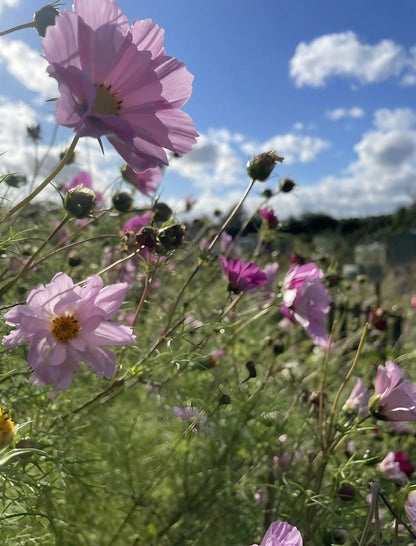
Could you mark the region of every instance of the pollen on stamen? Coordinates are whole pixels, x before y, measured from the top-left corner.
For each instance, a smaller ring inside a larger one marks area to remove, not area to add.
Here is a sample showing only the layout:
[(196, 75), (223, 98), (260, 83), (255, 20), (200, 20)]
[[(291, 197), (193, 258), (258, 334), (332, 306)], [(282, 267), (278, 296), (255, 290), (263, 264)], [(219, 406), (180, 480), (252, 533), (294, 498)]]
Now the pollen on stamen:
[(56, 317), (52, 320), (52, 327), (51, 331), (54, 337), (59, 341), (65, 343), (70, 339), (77, 337), (80, 329), (79, 323), (77, 319), (71, 315), (66, 316)]

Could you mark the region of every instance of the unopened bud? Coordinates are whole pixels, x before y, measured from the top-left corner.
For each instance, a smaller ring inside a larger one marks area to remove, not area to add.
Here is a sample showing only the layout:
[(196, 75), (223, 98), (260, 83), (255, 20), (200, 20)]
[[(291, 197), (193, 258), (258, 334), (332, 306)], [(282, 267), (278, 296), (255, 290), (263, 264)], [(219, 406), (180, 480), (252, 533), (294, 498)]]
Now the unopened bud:
[(80, 255), (76, 251), (72, 251), (69, 255), (68, 258), (68, 265), (71, 267), (76, 267), (82, 264), (82, 259)]
[(296, 184), (292, 179), (288, 178), (285, 178), (280, 181), (279, 186), (280, 191), (284, 193), (288, 193), (292, 191)]
[(64, 208), (73, 216), (78, 219), (86, 218), (90, 215), (94, 208), (96, 203), (96, 197), (94, 191), (81, 184), (68, 191), (64, 199)]
[(166, 203), (158, 202), (153, 205), (153, 220), (156, 222), (160, 222), (162, 223), (168, 221), (172, 216), (172, 210)]
[[(76, 153), (74, 150), (67, 160), (66, 165), (69, 165), (74, 163), (76, 159)], [(66, 151), (64, 151), (60, 153), (59, 156), (60, 161), (62, 161), (62, 160), (66, 154)]]
[(252, 180), (256, 180), (261, 182), (267, 180), (271, 174), (277, 162), (283, 162), (284, 158), (277, 155), (275, 151), (271, 149), (271, 151), (260, 154), (254, 157), (247, 165), (247, 172), (249, 176)]
[(157, 241), (157, 233), (156, 229), (151, 226), (144, 226), (137, 232), (129, 231), (124, 234), (122, 238), (122, 250), (125, 250), (129, 252), (133, 252), (146, 248), (150, 251), (155, 250), (158, 244)]
[(173, 224), (169, 226), (164, 228), (159, 231), (159, 241), (164, 251), (170, 251), (178, 248), (182, 243), (184, 238), (185, 232), (185, 226), (181, 224)]
[(25, 175), (11, 174), (5, 176), (3, 180), (7, 185), (11, 187), (18, 188), (22, 186), (27, 183), (27, 179)]
[(273, 192), (269, 189), (267, 188), (263, 190), (262, 195), (265, 199), (269, 199), (273, 196)]
[[(36, 448), (36, 444), (37, 445), (35, 440), (29, 437), (24, 437), (19, 440), (16, 444), (16, 448), (19, 449), (32, 449)], [(28, 452), (24, 453), (20, 453), (19, 456), (20, 459), (28, 459), (32, 457), (32, 453)]]
[(338, 489), (337, 492), (339, 498), (343, 501), (353, 501), (355, 497), (355, 489), (353, 485), (347, 482), (341, 484)]
[(45, 37), (47, 27), (55, 25), (55, 20), (59, 12), (56, 8), (57, 2), (46, 5), (36, 12), (35, 11), (33, 22), (34, 20), (34, 26), (39, 36)]
[(27, 137), (31, 139), (34, 143), (41, 139), (41, 128), (40, 124), (39, 124), (31, 126), (27, 126), (26, 129)]
[(120, 212), (125, 212), (129, 211), (133, 203), (133, 198), (129, 193), (125, 192), (117, 192), (112, 196), (112, 201), (114, 208)]

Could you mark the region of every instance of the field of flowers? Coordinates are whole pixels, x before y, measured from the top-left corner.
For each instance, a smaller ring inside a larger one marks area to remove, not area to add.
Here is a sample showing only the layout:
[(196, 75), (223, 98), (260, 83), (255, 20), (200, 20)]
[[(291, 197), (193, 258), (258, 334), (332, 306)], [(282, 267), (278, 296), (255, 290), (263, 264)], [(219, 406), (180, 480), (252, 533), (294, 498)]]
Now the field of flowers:
[[(400, 334), (391, 336), (394, 297), (381, 308), (364, 276), (352, 280), (341, 277), (342, 263), (302, 246), (302, 255), (294, 237), (282, 248), (283, 231), (268, 199), (297, 190), (293, 180), (283, 178), (274, 191), (265, 186), (276, 164), (285, 160), (274, 151), (266, 151), (248, 162), (246, 192), (226, 218), (182, 223), (157, 195), (169, 153), (180, 155), (190, 151), (198, 135), (189, 116), (180, 109), (191, 95), (192, 77), (177, 59), (165, 56), (162, 29), (148, 20), (129, 24), (114, 2), (103, 0), (98, 11), (94, 0), (75, 0), (73, 11), (60, 12), (54, 3), (36, 13), (33, 25), (42, 38), (49, 74), (59, 82), (56, 123), (74, 130), (74, 140), (48, 177), (29, 189), (20, 173), (5, 173), (1, 181), (0, 356), (0, 542), (5, 545), (112, 546), (194, 546), (407, 545), (416, 545), (416, 437), (415, 296), (400, 294), (404, 304)], [(89, 172), (82, 172), (56, 189), (61, 204), (36, 199), (73, 158), (80, 137), (106, 138), (118, 152), (125, 190), (114, 191), (110, 203), (95, 188)], [(264, 195), (264, 204), (236, 230), (229, 230), (252, 190)], [(370, 312), (344, 324), (349, 307), (369, 301)], [(26, 127), (34, 146), (42, 139), (41, 126)], [(21, 200), (11, 203), (8, 191), (21, 185)], [(245, 228), (251, 223), (258, 231), (247, 238)]]

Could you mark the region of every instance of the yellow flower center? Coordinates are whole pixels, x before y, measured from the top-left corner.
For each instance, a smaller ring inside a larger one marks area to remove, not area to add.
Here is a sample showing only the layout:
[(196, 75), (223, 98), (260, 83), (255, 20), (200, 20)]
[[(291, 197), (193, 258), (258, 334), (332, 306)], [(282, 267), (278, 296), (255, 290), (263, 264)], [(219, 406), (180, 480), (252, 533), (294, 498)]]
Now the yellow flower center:
[(117, 100), (117, 96), (111, 92), (111, 85), (101, 84), (95, 84), (96, 90), (96, 96), (93, 105), (93, 110), (98, 113), (105, 114), (118, 115), (122, 104), (122, 100)]
[(80, 328), (78, 320), (72, 315), (64, 316), (57, 317), (52, 320), (52, 327), (51, 331), (54, 337), (59, 341), (65, 343), (70, 339), (77, 337)]
[(0, 449), (4, 447), (9, 444), (12, 440), (16, 432), (16, 427), (15, 429), (14, 423), (10, 416), (8, 412), (1, 407), (0, 408)]

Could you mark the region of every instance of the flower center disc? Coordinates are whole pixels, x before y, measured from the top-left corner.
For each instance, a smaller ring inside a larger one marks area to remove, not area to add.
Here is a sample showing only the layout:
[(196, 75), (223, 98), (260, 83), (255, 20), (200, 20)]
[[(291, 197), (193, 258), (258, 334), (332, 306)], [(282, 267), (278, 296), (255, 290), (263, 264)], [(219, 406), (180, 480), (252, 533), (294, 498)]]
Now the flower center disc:
[(73, 316), (69, 315), (70, 316), (65, 316), (57, 317), (52, 320), (52, 328), (51, 332), (56, 339), (61, 342), (66, 342), (70, 339), (77, 337), (78, 333), (80, 329), (78, 321)]
[(118, 101), (115, 95), (110, 92), (111, 85), (99, 84), (98, 86), (96, 83), (96, 96), (93, 105), (93, 110), (98, 113), (103, 114), (118, 115), (118, 111), (120, 110), (122, 101)]

